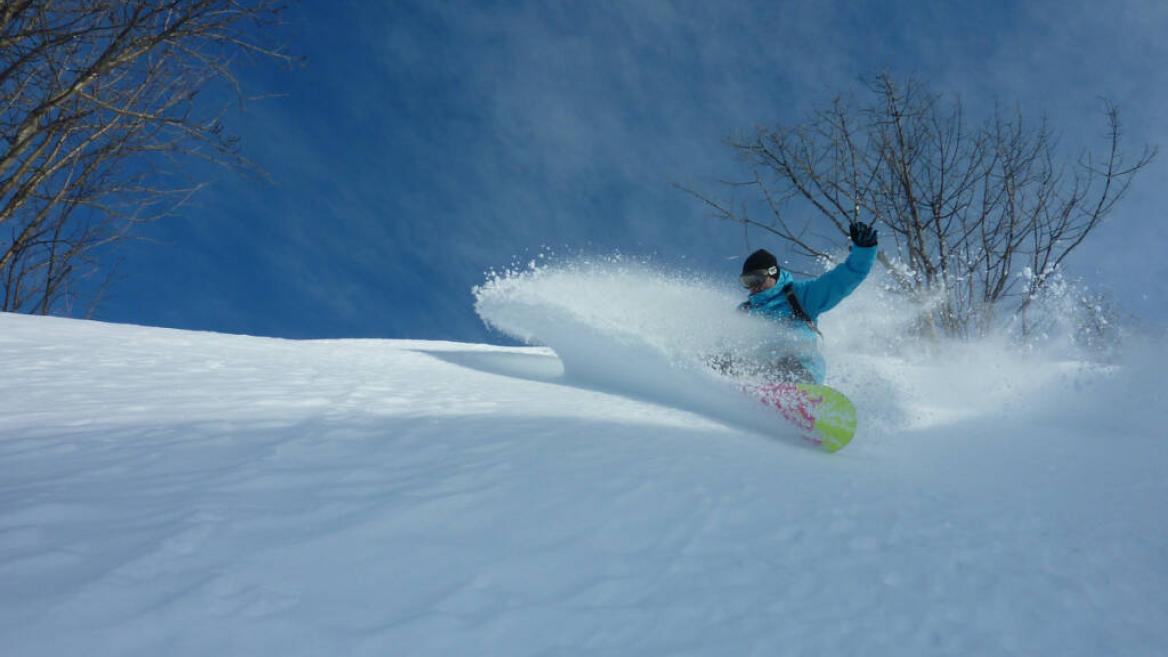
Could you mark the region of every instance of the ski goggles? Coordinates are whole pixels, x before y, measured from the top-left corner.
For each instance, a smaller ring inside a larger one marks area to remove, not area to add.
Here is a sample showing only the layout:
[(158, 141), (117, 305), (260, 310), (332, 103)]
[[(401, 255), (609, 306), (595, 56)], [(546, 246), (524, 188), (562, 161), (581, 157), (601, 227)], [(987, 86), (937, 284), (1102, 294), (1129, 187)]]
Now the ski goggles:
[(773, 266), (766, 269), (753, 270), (742, 274), (740, 280), (744, 288), (751, 289), (758, 287), (764, 284), (767, 278), (772, 277), (777, 277), (778, 271), (777, 267)]

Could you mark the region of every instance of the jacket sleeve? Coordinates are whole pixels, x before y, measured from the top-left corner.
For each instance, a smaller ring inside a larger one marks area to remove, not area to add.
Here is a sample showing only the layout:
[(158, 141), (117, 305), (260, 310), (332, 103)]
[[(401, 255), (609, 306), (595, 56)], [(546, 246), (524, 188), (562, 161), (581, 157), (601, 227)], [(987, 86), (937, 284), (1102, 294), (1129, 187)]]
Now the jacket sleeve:
[(853, 247), (847, 259), (842, 263), (816, 279), (794, 282), (793, 289), (805, 312), (814, 320), (822, 313), (834, 307), (858, 287), (869, 273), (876, 255), (876, 247)]

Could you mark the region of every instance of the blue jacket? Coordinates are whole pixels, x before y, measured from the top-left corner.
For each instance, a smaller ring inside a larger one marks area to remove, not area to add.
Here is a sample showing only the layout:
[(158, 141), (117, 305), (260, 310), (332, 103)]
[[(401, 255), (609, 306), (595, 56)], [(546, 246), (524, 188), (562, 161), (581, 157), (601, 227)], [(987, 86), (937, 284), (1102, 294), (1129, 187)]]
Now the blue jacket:
[(795, 357), (814, 379), (816, 383), (823, 383), (826, 372), (826, 363), (819, 349), (819, 334), (803, 321), (795, 317), (791, 307), (782, 291), (790, 283), (796, 299), (809, 317), (816, 323), (820, 314), (831, 309), (856, 289), (869, 273), (876, 255), (876, 247), (863, 248), (853, 247), (847, 260), (814, 280), (795, 281), (787, 271), (781, 270), (776, 286), (751, 295), (744, 307), (750, 314), (763, 316), (781, 323), (787, 328), (793, 341), (789, 354), (782, 354)]

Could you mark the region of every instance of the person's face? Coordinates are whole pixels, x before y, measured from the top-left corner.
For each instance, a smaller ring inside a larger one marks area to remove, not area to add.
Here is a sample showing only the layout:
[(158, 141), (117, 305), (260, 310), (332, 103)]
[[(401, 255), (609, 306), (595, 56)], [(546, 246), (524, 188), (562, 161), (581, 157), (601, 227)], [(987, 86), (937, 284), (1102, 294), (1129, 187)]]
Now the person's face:
[(760, 282), (752, 287), (748, 288), (751, 294), (756, 294), (767, 289), (773, 288), (777, 281), (774, 277), (766, 277)]
[(772, 267), (767, 269), (751, 271), (739, 277), (742, 284), (752, 295), (770, 288), (776, 284), (777, 280), (775, 276), (778, 268)]

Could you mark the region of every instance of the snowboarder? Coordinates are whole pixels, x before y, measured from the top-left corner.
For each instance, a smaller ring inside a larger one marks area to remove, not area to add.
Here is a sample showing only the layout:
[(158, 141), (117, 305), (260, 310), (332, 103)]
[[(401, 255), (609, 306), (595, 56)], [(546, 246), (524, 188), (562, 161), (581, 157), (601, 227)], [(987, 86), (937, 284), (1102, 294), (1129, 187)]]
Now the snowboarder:
[(749, 299), (738, 307), (742, 311), (777, 321), (785, 326), (789, 338), (783, 348), (767, 356), (767, 362), (756, 365), (751, 373), (773, 382), (823, 383), (826, 370), (826, 363), (819, 349), (820, 333), (816, 323), (820, 314), (834, 307), (854, 290), (868, 275), (876, 255), (877, 230), (863, 222), (853, 222), (849, 228), (853, 247), (846, 261), (813, 280), (795, 281), (788, 272), (779, 268), (776, 256), (761, 248), (748, 256), (743, 266), (740, 281), (750, 293)]

